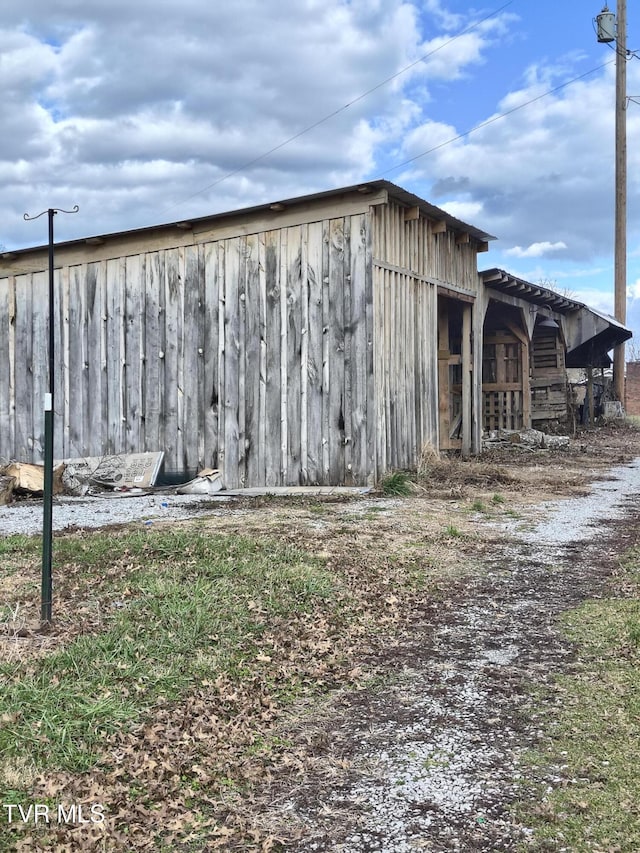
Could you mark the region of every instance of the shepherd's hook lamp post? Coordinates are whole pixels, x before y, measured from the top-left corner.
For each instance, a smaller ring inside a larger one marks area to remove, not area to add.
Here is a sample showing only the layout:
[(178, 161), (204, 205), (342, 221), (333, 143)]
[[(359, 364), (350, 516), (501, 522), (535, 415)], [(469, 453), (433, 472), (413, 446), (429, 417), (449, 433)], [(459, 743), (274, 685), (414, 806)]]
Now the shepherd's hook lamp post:
[(80, 209), (76, 204), (72, 210), (55, 209), (51, 208), (35, 216), (24, 215), (25, 221), (32, 221), (48, 213), (48, 320), (49, 324), (48, 351), (48, 391), (45, 395), (44, 406), (44, 482), (41, 598), (41, 622), (50, 624), (52, 620), (52, 528), (53, 482), (54, 428), (54, 373), (55, 351), (54, 284), (54, 231), (53, 224), (55, 213), (76, 213)]

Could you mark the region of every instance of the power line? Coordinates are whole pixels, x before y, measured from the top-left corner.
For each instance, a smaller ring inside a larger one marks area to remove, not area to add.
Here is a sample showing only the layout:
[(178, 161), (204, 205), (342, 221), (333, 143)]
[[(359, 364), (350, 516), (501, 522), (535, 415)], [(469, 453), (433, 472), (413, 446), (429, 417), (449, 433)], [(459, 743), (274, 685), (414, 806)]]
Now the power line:
[(242, 172), (276, 152), (343, 112), (421, 63), (465, 35), (473, 31), (486, 21), (496, 16), (514, 2), (514, 0), (509, 1), (483, 18), (463, 30), (436, 48), (423, 55), (416, 60), (347, 103), (316, 121), (267, 151), (222, 176), (198, 191), (178, 201), (161, 211), (160, 215), (202, 194), (215, 187), (224, 181)]
[(419, 159), (469, 135), (530, 105), (548, 96), (553, 94), (609, 65), (613, 64), (614, 60), (609, 61), (589, 70), (511, 109), (480, 123), (472, 128), (446, 140), (431, 148), (380, 173), (380, 177), (414, 162)]

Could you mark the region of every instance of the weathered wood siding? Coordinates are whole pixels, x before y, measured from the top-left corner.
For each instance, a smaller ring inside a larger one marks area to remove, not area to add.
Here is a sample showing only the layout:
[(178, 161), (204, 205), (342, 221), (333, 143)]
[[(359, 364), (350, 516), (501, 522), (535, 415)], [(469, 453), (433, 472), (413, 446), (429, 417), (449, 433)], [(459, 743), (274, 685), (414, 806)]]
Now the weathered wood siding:
[(531, 344), (531, 365), (532, 369), (531, 388), (532, 397), (531, 416), (535, 426), (539, 428), (550, 422), (565, 422), (568, 416), (567, 376), (565, 366), (565, 347), (560, 335), (555, 329), (536, 325)]
[[(452, 299), (458, 291), (466, 300), (477, 295), (480, 285), (477, 273), (477, 246), (470, 242), (462, 242), (456, 234), (443, 228), (444, 222), (436, 222), (416, 213), (408, 218), (406, 207), (391, 202), (373, 209), (373, 254), (375, 385), (378, 471), (415, 466), (424, 446), (439, 447), (438, 404), (438, 287), (446, 286)], [(473, 448), (479, 448), (480, 441), (478, 420), (474, 409), (478, 396), (472, 387)], [(477, 356), (473, 352), (470, 359), (477, 365)]]
[[(56, 270), (56, 341), (55, 456), (62, 457), (162, 449), (167, 470), (192, 472), (204, 466), (221, 467), (227, 487), (292, 484), (367, 483), (375, 474), (375, 413), (373, 377), (373, 302), (369, 213), (359, 213), (238, 236), (93, 260), (88, 246), (85, 262), (77, 263), (77, 247), (72, 262)], [(42, 459), (48, 313), (45, 273), (0, 277), (0, 458), (36, 461)], [(56, 255), (64, 265), (64, 251)]]

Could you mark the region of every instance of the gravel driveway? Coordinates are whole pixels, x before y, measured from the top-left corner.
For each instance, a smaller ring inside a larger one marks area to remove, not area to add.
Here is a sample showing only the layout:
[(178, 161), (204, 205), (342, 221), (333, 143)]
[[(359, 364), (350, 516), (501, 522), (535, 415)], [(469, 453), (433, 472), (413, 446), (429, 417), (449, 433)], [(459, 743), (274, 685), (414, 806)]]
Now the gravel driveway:
[[(556, 628), (557, 615), (588, 598), (598, 597), (620, 551), (632, 544), (639, 517), (636, 507), (640, 488), (640, 469), (636, 463), (613, 470), (610, 477), (595, 485), (590, 496), (549, 503), (539, 509), (540, 521), (526, 530), (504, 529), (485, 561), (487, 571), (458, 586), (446, 600), (426, 608), (423, 621), (414, 626), (413, 639), (388, 652), (387, 667), (396, 674), (384, 685), (345, 694), (322, 711), (315, 723), (314, 748), (317, 770), (302, 781), (276, 776), (256, 798), (262, 803), (262, 818), (276, 834), (290, 839), (283, 849), (299, 852), (328, 851), (335, 853), (409, 853), (413, 851), (513, 850), (529, 841), (529, 830), (510, 819), (508, 806), (522, 791), (521, 757), (542, 738), (542, 721), (532, 712), (529, 685), (543, 686), (571, 665), (572, 649)], [(550, 786), (570, 783), (560, 767), (543, 782)]]

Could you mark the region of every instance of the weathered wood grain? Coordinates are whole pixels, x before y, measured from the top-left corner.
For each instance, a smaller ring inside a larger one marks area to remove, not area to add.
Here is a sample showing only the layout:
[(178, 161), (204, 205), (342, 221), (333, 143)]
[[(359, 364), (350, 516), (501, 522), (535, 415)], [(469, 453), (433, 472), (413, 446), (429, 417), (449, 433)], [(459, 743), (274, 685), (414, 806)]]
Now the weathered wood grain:
[[(31, 297), (33, 301), (32, 322), (32, 363), (30, 372), (31, 378), (32, 413), (33, 421), (30, 431), (33, 438), (33, 451), (34, 457), (39, 453), (44, 460), (44, 406), (45, 394), (49, 391), (48, 374), (48, 331), (49, 327), (48, 306), (48, 273), (33, 273)], [(61, 353), (58, 346), (55, 356), (56, 362), (60, 357)]]
[(199, 246), (192, 246), (184, 248), (184, 339), (182, 368), (183, 410), (183, 456), (181, 460), (181, 469), (190, 474), (195, 474), (202, 464), (199, 451), (203, 416), (199, 392), (200, 366), (202, 359), (202, 318), (200, 296), (200, 281), (203, 277), (200, 262)]
[(239, 353), (239, 296), (240, 250), (239, 240), (228, 240), (225, 244), (224, 339), (224, 436), (223, 479), (227, 488), (237, 488), (239, 484), (239, 423), (238, 419), (239, 403), (239, 379), (238, 374), (240, 362)]
[(126, 258), (125, 267), (124, 365), (124, 444), (125, 452), (137, 452), (142, 445), (143, 427), (142, 419), (144, 408), (142, 388), (143, 384), (142, 364), (144, 323), (146, 314), (144, 280), (145, 282), (144, 256), (138, 255)]
[(273, 231), (265, 234), (265, 315), (266, 327), (265, 390), (265, 485), (281, 485), (281, 435), (281, 345), (282, 335), (281, 331), (280, 278), (280, 231)]
[[(148, 238), (125, 235), (105, 245), (70, 249), (56, 275), (56, 332), (60, 356), (56, 361), (56, 456), (162, 449), (168, 471), (190, 472), (202, 466), (222, 467), (227, 485), (370, 482), (390, 468), (414, 465), (423, 444), (438, 442), (437, 285), (447, 286), (447, 298), (471, 305), (481, 286), (476, 270), (474, 241), (464, 242), (423, 215), (379, 194), (350, 194), (339, 200), (313, 202), (299, 211), (263, 212), (245, 220), (213, 219), (190, 232), (169, 228)], [(28, 460), (42, 453), (36, 400), (43, 392), (43, 373), (35, 374), (35, 365), (46, 360), (36, 341), (47, 333), (41, 293), (36, 297), (33, 276), (0, 277), (0, 358), (9, 368), (0, 378), (0, 455), (24, 454)], [(482, 322), (472, 313), (473, 349), (464, 355), (471, 384), (462, 393), (471, 400), (471, 427), (462, 419), (464, 446), (475, 445), (481, 423), (479, 373)], [(20, 370), (30, 360), (32, 374)]]
[[(124, 358), (123, 335), (123, 278), (120, 274), (121, 260), (115, 259), (107, 262), (107, 320), (106, 329), (107, 351), (107, 411), (106, 440), (103, 452), (107, 454), (121, 453), (124, 447), (122, 440), (122, 420), (124, 415), (122, 404), (122, 370)], [(60, 454), (59, 458), (64, 458), (64, 454)]]
[[(34, 365), (33, 358), (33, 340), (32, 333), (33, 311), (33, 274), (22, 277), (21, 286), (16, 292), (15, 315), (15, 361), (16, 365), (15, 376), (15, 401), (16, 411), (15, 440), (15, 456), (18, 461), (24, 461), (30, 458), (33, 447), (34, 403), (32, 390)], [(43, 407), (41, 402), (39, 408)]]
[(15, 287), (15, 276), (0, 279), (0, 435), (1, 439), (0, 456), (0, 463), (10, 461), (8, 456), (13, 446), (14, 421), (12, 364), (14, 357), (11, 335), (13, 327), (12, 318), (13, 314), (12, 310), (13, 294)]
[(306, 300), (308, 321), (306, 366), (307, 448), (306, 463), (307, 481), (310, 485), (325, 482), (323, 475), (323, 353), (323, 292), (324, 288), (323, 253), (323, 223), (315, 223), (308, 226), (307, 266), (306, 273), (308, 292)]
[(204, 421), (204, 466), (214, 468), (219, 468), (218, 449), (218, 421), (220, 388), (218, 376), (219, 360), (218, 336), (219, 332), (219, 292), (218, 243), (210, 243), (204, 247), (204, 330), (203, 348), (204, 352), (203, 385), (201, 389)]
[(285, 484), (298, 485), (302, 483), (301, 470), (301, 412), (302, 326), (302, 236), (301, 227), (287, 228), (286, 284), (283, 321), (286, 325), (286, 422), (287, 426), (286, 461), (286, 475)]
[(338, 483), (344, 481), (345, 467), (344, 441), (345, 437), (345, 411), (344, 388), (345, 362), (344, 303), (345, 271), (345, 219), (339, 218), (330, 221), (329, 232), (329, 270), (328, 303), (328, 392), (329, 481)]
[(144, 406), (143, 410), (144, 424), (144, 443), (141, 449), (148, 451), (159, 451), (164, 449), (164, 364), (163, 359), (165, 347), (164, 278), (164, 252), (153, 252), (146, 256), (144, 285), (146, 306), (144, 322)]
[(244, 426), (245, 448), (245, 459), (244, 482), (251, 483), (262, 481), (264, 472), (260, 452), (261, 433), (260, 410), (261, 383), (262, 323), (262, 303), (260, 281), (260, 242), (257, 234), (247, 237), (245, 250), (246, 258), (245, 315), (244, 372), (244, 388), (245, 410)]
[(180, 416), (182, 391), (179, 372), (182, 343), (183, 282), (180, 267), (180, 259), (177, 249), (165, 252), (164, 261), (165, 340), (165, 349), (163, 354), (164, 372), (163, 382), (165, 390), (164, 413), (164, 448), (166, 455), (165, 467), (170, 471), (179, 470), (182, 453), (182, 443), (180, 433)]
[(367, 308), (367, 277), (370, 272), (367, 268), (367, 233), (366, 216), (351, 216), (350, 302), (349, 306), (351, 339), (350, 348), (350, 458), (348, 463), (351, 467), (349, 480), (359, 485), (366, 483), (368, 446), (367, 441), (369, 352), (368, 347)]

